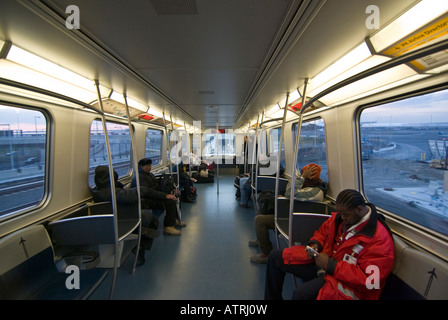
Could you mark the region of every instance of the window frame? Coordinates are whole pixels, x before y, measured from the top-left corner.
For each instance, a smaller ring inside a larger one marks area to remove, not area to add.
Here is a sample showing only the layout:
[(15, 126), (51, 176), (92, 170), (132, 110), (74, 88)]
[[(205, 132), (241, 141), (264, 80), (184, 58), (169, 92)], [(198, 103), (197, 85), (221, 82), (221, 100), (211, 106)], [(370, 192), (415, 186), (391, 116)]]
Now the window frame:
[[(321, 174), (321, 178), (325, 183), (329, 184), (330, 177), (328, 161), (328, 154), (327, 133), (327, 125), (326, 121), (324, 117), (319, 115), (308, 119), (304, 119), (302, 122), (302, 127), (304, 123), (305, 123), (313, 121), (322, 120), (324, 124), (324, 128), (325, 132), (324, 133), (325, 141), (326, 169), (327, 174), (326, 179), (323, 179)], [(293, 122), (291, 126), (292, 138), (292, 148), (293, 152), (290, 154), (294, 155), (293, 154), (295, 150), (296, 129), (298, 126), (299, 122), (297, 121), (298, 122)], [(295, 167), (296, 171), (298, 168), (299, 160), (297, 157)], [(300, 139), (299, 142), (299, 146), (298, 153), (300, 150)], [(301, 129), (301, 135), (303, 131)], [(325, 172), (325, 170), (322, 171)]]
[[(388, 224), (392, 227), (394, 232), (405, 238), (411, 242), (429, 251), (443, 259), (447, 259), (444, 253), (447, 249), (439, 249), (447, 246), (448, 240), (448, 236), (430, 228), (401, 216), (382, 207), (377, 206), (377, 210), (386, 216)], [(363, 171), (364, 169), (362, 156), (361, 115), (364, 110), (375, 107), (437, 92), (439, 91), (448, 90), (448, 84), (446, 84), (432, 86), (396, 95), (357, 106), (353, 114), (355, 143), (355, 152), (357, 167), (357, 179), (360, 190), (364, 197), (369, 201), (364, 188)]]
[[(93, 182), (94, 174), (92, 177), (90, 174), (91, 165), (90, 158), (91, 160), (90, 154), (91, 146), (92, 138), (91, 140), (92, 132), (92, 126), (95, 121), (101, 122), (101, 131), (103, 131), (102, 122), (101, 118), (93, 118), (90, 124), (89, 142), (88, 173), (89, 171), (88, 182), (89, 187), (95, 187), (94, 181), (91, 185), (91, 179)], [(130, 178), (133, 172), (133, 156), (131, 136), (132, 135), (128, 134), (130, 146), (129, 153), (129, 169), (127, 173), (122, 175), (119, 174), (119, 180)], [(121, 123), (123, 122), (107, 119), (106, 120), (106, 128), (108, 124), (120, 125), (125, 127), (131, 131), (132, 129), (135, 136), (135, 127), (132, 125), (130, 130), (128, 123)], [(108, 162), (104, 164), (97, 164), (96, 166), (100, 165), (104, 165), (109, 166)], [(112, 158), (112, 164), (115, 172), (116, 170), (114, 164)], [(107, 130), (108, 134), (110, 134), (110, 130)], [(106, 149), (106, 157), (108, 157)]]
[(150, 127), (145, 127), (145, 150), (144, 156), (145, 158), (148, 157), (146, 153), (147, 147), (146, 143), (147, 143), (148, 130), (157, 131), (159, 131), (161, 136), (160, 152), (159, 157), (160, 159), (158, 163), (153, 163), (153, 165), (154, 167), (159, 166), (163, 164), (163, 148), (165, 136), (164, 135), (164, 131), (161, 129), (157, 129)]
[(44, 108), (32, 105), (20, 103), (13, 103), (6, 101), (0, 101), (0, 104), (7, 107), (23, 109), (40, 112), (45, 120), (45, 144), (43, 172), (43, 188), (42, 199), (31, 206), (24, 206), (8, 211), (4, 214), (0, 215), (0, 223), (4, 223), (36, 211), (42, 209), (50, 199), (51, 195), (51, 168), (53, 164), (51, 154), (54, 153), (53, 137), (54, 133), (54, 123), (53, 118), (50, 112)]

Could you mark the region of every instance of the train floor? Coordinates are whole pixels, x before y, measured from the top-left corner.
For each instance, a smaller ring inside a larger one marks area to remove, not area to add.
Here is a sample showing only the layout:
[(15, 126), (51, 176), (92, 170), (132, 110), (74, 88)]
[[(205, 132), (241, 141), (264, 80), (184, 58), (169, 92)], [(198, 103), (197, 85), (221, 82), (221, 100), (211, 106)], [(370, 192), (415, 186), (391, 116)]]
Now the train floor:
[[(249, 208), (241, 208), (235, 196), (236, 189), (233, 185), (235, 175), (227, 174), (219, 178), (219, 195), (217, 191), (217, 180), (213, 183), (195, 184), (199, 193), (194, 203), (182, 203), (182, 220), (188, 224), (182, 230), (182, 236), (169, 236), (161, 234), (154, 241), (151, 250), (146, 252), (146, 263), (137, 267), (134, 273), (130, 273), (134, 257), (132, 253), (119, 269), (112, 299), (125, 300), (262, 300), (264, 296), (265, 274), (266, 265), (252, 263), (248, 257), (259, 252), (259, 248), (248, 247), (248, 240), (255, 239), (254, 222), (255, 212), (253, 202), (249, 202)], [(90, 298), (91, 300), (108, 299), (111, 286), (112, 271)], [(292, 279), (288, 275), (285, 280), (284, 297), (290, 299), (292, 292)], [(270, 232), (273, 243), (275, 248), (274, 232)], [(163, 215), (160, 219), (160, 231), (162, 230)]]

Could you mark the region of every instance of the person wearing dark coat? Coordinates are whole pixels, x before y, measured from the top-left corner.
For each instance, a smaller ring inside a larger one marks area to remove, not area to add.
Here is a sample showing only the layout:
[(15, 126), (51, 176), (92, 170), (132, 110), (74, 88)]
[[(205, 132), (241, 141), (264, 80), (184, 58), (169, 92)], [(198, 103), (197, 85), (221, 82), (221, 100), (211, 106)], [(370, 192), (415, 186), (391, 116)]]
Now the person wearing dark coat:
[[(144, 187), (148, 189), (148, 194), (142, 197), (142, 207), (145, 209), (163, 209), (166, 213), (164, 220), (164, 233), (168, 235), (181, 235), (181, 231), (175, 228), (175, 226), (181, 226), (176, 216), (178, 216), (176, 202), (177, 199), (175, 195), (161, 191), (159, 183), (155, 176), (151, 172), (152, 160), (148, 158), (144, 158), (139, 161), (138, 166), (139, 182), (141, 187)], [(136, 187), (136, 177), (134, 176), (132, 180), (131, 186)], [(182, 227), (187, 225), (183, 222), (182, 222)]]
[[(158, 219), (153, 214), (151, 210), (142, 210), (141, 214), (142, 222), (142, 234), (140, 246), (140, 250), (138, 254), (138, 261), (143, 264), (145, 261), (145, 250), (150, 250), (151, 248), (153, 239), (158, 236)], [(112, 201), (110, 180), (109, 175), (109, 168), (106, 166), (98, 166), (95, 170), (95, 187), (92, 192), (94, 202), (101, 202)], [(139, 198), (137, 188), (125, 189), (122, 183), (118, 181), (118, 174), (114, 171), (115, 190), (117, 205), (119, 207), (134, 207), (137, 211)], [(141, 187), (140, 190), (141, 197), (147, 197), (150, 191), (145, 187)], [(118, 217), (120, 217), (120, 209), (118, 212)]]

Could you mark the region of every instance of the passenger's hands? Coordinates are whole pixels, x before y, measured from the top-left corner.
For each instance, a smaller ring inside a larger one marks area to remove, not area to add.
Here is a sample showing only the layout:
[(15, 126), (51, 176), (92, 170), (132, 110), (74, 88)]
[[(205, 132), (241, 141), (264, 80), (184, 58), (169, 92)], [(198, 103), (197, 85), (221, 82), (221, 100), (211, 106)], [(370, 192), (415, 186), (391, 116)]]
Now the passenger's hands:
[[(308, 246), (310, 247), (316, 251), (318, 251), (318, 245), (315, 243), (311, 244)], [(307, 251), (307, 252), (309, 259), (312, 259), (316, 257), (311, 253)]]
[(327, 254), (325, 253), (321, 253), (315, 257), (315, 261), (317, 266), (320, 268), (325, 270), (327, 266), (329, 258)]
[(312, 177), (314, 177), (317, 172), (317, 169), (314, 167), (309, 167), (305, 170), (304, 171), (301, 176), (305, 179), (312, 179)]
[(175, 195), (171, 194), (167, 194), (166, 197), (166, 199), (171, 200), (177, 200), (177, 197)]

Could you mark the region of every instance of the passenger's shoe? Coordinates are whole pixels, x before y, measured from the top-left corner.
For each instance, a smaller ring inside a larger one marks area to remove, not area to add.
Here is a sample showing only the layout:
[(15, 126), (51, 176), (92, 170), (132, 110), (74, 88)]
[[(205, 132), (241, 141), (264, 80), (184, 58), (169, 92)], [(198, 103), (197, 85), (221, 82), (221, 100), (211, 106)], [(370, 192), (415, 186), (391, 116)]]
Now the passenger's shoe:
[(250, 260), (255, 263), (262, 264), (266, 264), (268, 261), (268, 257), (270, 256), (263, 254), (258, 254), (250, 257)]
[(250, 240), (248, 243), (249, 246), (252, 247), (259, 247), (259, 243), (258, 240)]
[(185, 202), (188, 203), (194, 203), (194, 202), (193, 198), (189, 197), (186, 197)]
[(240, 204), (239, 206), (244, 208), (248, 208), (248, 205), (246, 204)]
[(151, 228), (142, 227), (142, 235), (148, 237), (146, 238), (154, 239), (158, 237), (159, 235), (159, 231), (155, 229)]
[(169, 227), (165, 227), (164, 230), (164, 234), (169, 235), (176, 236), (180, 236), (181, 234), (182, 233), (178, 230), (173, 227), (175, 226), (171, 226)]
[(175, 227), (186, 227), (187, 225), (184, 221), (180, 222), (177, 218), (176, 221)]

